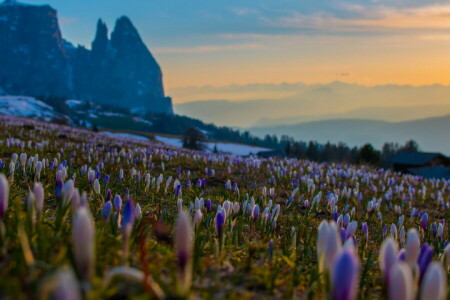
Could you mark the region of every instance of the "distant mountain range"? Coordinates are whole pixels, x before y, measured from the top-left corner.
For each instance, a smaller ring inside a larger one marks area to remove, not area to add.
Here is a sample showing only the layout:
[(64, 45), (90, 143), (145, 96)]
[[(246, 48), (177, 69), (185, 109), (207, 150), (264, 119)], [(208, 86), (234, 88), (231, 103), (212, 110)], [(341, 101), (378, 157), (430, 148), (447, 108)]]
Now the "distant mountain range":
[(201, 87), (180, 88), (171, 90), (172, 95), (189, 102), (175, 105), (175, 112), (184, 115), (200, 119), (220, 125), (246, 127), (289, 124), (328, 119), (372, 119), (396, 122), (432, 117), (446, 114), (450, 114), (450, 86), (435, 85), (415, 87), (394, 85), (366, 86), (336, 82), (331, 83), (307, 85), (299, 83), (291, 84), (269, 84), (235, 85), (216, 87), (207, 86)]
[(75, 47), (61, 36), (56, 10), (47, 5), (31, 5), (20, 3), (14, 0), (5, 0), (0, 6), (0, 94), (32, 96), (40, 98), (57, 97), (65, 99), (77, 99), (126, 108), (137, 108), (143, 111), (162, 113), (173, 113), (171, 99), (165, 96), (162, 81), (162, 73), (158, 64), (143, 42), (136, 29), (128, 18), (124, 16), (119, 18), (110, 37), (106, 25), (99, 19), (96, 34), (90, 51), (82, 46)]
[(259, 127), (254, 127), (249, 129), (250, 133), (263, 137), (267, 134), (286, 135), (293, 137), (298, 140), (302, 140), (306, 141), (313, 140), (323, 143), (329, 142), (334, 143), (343, 142), (351, 146), (359, 146), (369, 142), (376, 148), (380, 149), (385, 142), (395, 142), (402, 144), (408, 140), (413, 139), (418, 142), (422, 150), (429, 151), (442, 152), (448, 155), (450, 154), (450, 115), (444, 116), (410, 121), (398, 122), (390, 122), (374, 120), (349, 119), (316, 121), (290, 125)]

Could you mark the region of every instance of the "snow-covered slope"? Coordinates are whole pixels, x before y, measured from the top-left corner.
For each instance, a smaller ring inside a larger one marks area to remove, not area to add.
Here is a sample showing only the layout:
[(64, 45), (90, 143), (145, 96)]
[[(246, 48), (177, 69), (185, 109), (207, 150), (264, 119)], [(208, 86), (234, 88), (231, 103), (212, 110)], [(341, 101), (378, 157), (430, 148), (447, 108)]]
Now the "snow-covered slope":
[[(238, 156), (246, 156), (259, 153), (259, 152), (270, 151), (270, 149), (248, 145), (232, 143), (222, 142), (204, 142), (205, 151), (213, 152), (215, 147), (219, 153), (224, 153), (233, 155)], [(166, 144), (181, 148), (183, 143), (180, 138), (159, 136), (158, 135), (154, 137), (156, 140)]]
[(111, 137), (117, 137), (131, 139), (147, 141), (150, 139), (144, 136), (134, 134), (118, 132), (113, 132), (103, 131), (100, 133)]
[(16, 96), (0, 96), (0, 114), (7, 115), (22, 116), (27, 117), (31, 117), (42, 120), (49, 121), (57, 117), (57, 113), (53, 109), (52, 107), (48, 105), (43, 102), (32, 97)]

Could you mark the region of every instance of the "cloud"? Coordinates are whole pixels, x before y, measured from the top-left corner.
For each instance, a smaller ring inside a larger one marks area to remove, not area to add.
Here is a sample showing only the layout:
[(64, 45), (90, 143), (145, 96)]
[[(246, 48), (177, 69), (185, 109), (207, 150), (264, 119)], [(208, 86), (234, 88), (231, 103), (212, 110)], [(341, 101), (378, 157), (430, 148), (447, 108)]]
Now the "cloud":
[(156, 48), (153, 50), (155, 53), (170, 54), (195, 53), (204, 53), (213, 52), (228, 51), (249, 50), (260, 49), (264, 47), (260, 44), (254, 43), (247, 43), (245, 44), (223, 45), (207, 45), (192, 47), (174, 47)]
[(364, 10), (358, 6), (346, 6), (346, 9), (355, 12), (359, 12), (359, 16), (350, 18), (339, 17), (334, 14), (327, 12), (319, 12), (311, 15), (307, 15), (296, 12), (290, 16), (278, 18), (276, 21), (268, 21), (274, 26), (284, 28), (309, 29), (331, 31), (349, 31), (353, 32), (362, 31), (410, 30), (417, 29), (431, 30), (440, 29), (450, 29), (450, 5), (434, 5), (414, 8), (405, 8), (379, 7), (370, 10), (368, 9)]
[(255, 9), (246, 8), (234, 7), (230, 9), (235, 15), (242, 16), (254, 15), (258, 15), (261, 13), (257, 10)]

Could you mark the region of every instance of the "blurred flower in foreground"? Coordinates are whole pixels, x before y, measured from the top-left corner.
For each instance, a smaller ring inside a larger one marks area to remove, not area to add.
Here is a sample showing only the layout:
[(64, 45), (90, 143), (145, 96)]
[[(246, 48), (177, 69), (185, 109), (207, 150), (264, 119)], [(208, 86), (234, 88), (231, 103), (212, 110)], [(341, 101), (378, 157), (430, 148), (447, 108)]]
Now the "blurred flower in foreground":
[(447, 293), (447, 283), (446, 274), (440, 262), (433, 262), (427, 269), (422, 281), (420, 299), (425, 300), (429, 299), (442, 300), (446, 299)]
[(80, 277), (85, 281), (88, 282), (94, 271), (95, 261), (95, 229), (92, 217), (87, 207), (83, 206), (77, 210), (74, 218), (72, 227), (73, 249), (76, 268)]
[(389, 300), (400, 300), (398, 299), (407, 300), (414, 300), (414, 290), (415, 290), (411, 268), (404, 262), (397, 262), (391, 267), (389, 275), (388, 292), (388, 296)]
[(5, 174), (0, 174), (0, 218), (4, 218), (8, 206), (9, 196), (9, 184), (7, 178), (3, 175)]
[(188, 214), (183, 211), (179, 213), (178, 218), (176, 222), (175, 233), (175, 238), (174, 242), (177, 259), (178, 267), (178, 275), (177, 288), (180, 295), (186, 295), (190, 289), (192, 272), (192, 232), (191, 225)]
[(356, 299), (357, 292), (359, 280), (359, 261), (354, 250), (343, 249), (337, 256), (333, 265), (331, 274), (332, 294), (334, 300), (349, 300)]

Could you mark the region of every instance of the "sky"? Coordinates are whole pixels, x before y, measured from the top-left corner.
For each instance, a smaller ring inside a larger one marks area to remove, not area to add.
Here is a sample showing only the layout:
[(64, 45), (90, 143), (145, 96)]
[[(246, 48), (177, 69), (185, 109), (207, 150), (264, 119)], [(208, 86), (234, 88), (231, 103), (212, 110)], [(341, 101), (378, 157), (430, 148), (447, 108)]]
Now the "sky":
[(224, 86), (234, 84), (242, 85), (256, 83), (276, 84), (301, 82), (309, 84), (337, 81), (367, 85), (394, 84), (413, 85), (450, 84), (450, 2), (439, 0), (357, 0), (342, 1), (320, 0), (78, 0), (27, 0), (23, 2), (34, 4), (49, 4), (58, 10), (63, 36), (73, 43), (89, 47), (93, 39), (98, 18), (102, 18), (112, 31), (116, 19), (122, 15), (127, 15), (137, 28), (146, 44), (162, 67), (166, 90), (190, 86)]

